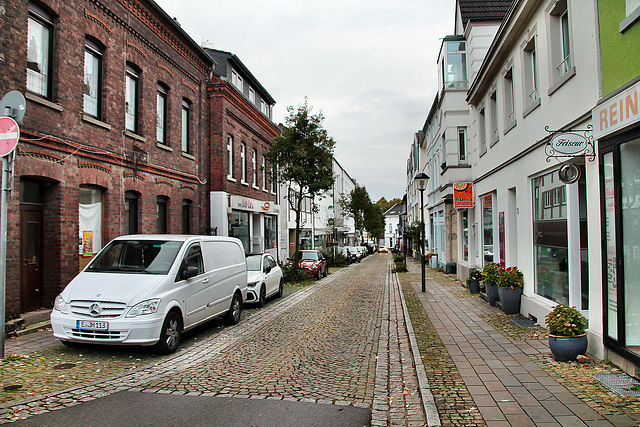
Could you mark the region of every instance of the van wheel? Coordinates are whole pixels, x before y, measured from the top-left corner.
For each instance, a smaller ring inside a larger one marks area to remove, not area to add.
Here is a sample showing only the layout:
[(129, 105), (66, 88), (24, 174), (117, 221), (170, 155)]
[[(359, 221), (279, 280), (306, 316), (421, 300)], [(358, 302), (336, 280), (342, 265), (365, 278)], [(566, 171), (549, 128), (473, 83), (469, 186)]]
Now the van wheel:
[(181, 319), (175, 311), (173, 311), (168, 314), (163, 323), (160, 335), (160, 338), (155, 347), (160, 354), (169, 354), (174, 352), (178, 347), (180, 343), (182, 330)]
[(225, 315), (225, 321), (229, 324), (234, 325), (238, 323), (240, 319), (241, 315), (242, 307), (240, 296), (236, 293), (233, 297), (230, 308)]
[(259, 307), (264, 307), (264, 306), (266, 302), (266, 290), (264, 284), (263, 284), (260, 289), (258, 303), (257, 303)]
[(277, 298), (281, 298), (283, 296), (284, 288), (284, 283), (283, 279), (281, 279), (279, 285), (278, 291), (276, 295)]

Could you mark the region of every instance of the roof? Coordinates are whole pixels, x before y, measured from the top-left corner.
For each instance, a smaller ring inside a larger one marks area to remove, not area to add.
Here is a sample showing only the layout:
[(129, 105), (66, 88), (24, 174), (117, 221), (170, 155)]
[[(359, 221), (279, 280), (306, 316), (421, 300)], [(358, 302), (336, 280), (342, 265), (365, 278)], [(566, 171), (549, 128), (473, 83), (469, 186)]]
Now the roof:
[(463, 26), (466, 26), (469, 21), (502, 21), (514, 0), (458, 0), (458, 8), (459, 6)]
[(384, 216), (397, 216), (405, 213), (405, 206), (402, 204), (395, 204), (395, 205), (388, 209), (384, 214)]

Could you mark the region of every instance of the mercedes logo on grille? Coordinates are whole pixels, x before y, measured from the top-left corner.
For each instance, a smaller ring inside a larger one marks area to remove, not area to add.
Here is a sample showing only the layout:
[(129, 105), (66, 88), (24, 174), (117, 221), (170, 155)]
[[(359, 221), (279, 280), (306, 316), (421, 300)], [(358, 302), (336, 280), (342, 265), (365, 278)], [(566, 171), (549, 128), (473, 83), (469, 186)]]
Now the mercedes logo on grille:
[(97, 303), (92, 303), (94, 304), (91, 304), (89, 312), (92, 317), (97, 317), (101, 314), (102, 310), (101, 306)]

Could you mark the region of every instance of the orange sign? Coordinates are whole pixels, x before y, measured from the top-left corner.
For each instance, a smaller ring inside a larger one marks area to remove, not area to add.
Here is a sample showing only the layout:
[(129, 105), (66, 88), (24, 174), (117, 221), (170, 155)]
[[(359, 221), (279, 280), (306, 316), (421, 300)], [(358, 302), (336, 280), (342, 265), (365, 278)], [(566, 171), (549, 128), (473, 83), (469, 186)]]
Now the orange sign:
[(453, 183), (454, 193), (454, 208), (457, 209), (474, 208), (473, 197), (473, 183)]

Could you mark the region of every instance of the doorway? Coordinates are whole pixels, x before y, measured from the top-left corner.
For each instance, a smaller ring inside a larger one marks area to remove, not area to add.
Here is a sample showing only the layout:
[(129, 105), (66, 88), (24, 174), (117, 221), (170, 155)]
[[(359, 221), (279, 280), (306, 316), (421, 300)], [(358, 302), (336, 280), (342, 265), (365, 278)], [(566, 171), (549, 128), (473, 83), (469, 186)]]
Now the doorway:
[(21, 181), (21, 188), (20, 222), (21, 232), (20, 244), (21, 264), (22, 312), (34, 311), (43, 307), (43, 299), (44, 295), (43, 282), (43, 222), (42, 187), (39, 183), (27, 181)]

